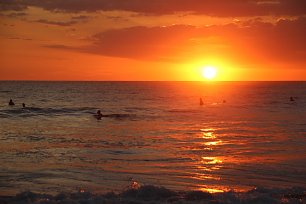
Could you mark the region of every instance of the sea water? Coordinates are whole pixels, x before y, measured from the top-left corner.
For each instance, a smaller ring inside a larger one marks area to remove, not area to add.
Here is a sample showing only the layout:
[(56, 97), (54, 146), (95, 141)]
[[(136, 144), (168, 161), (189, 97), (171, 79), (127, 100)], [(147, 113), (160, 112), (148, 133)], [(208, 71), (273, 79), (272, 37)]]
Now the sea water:
[[(62, 192), (73, 192), (82, 189), (95, 193), (116, 192), (126, 190), (132, 182), (140, 186), (147, 185), (162, 186), (175, 191), (201, 190), (210, 192), (235, 191), (247, 191), (256, 187), (271, 188), (279, 188), (306, 187), (306, 82), (25, 82), (3, 81), (0, 86), (0, 195), (12, 195), (25, 191), (54, 194)], [(98, 109), (106, 116), (99, 120), (93, 117)], [(15, 106), (8, 106), (9, 99), (14, 100)], [(200, 97), (204, 103), (200, 106)], [(21, 107), (24, 102), (26, 107)]]

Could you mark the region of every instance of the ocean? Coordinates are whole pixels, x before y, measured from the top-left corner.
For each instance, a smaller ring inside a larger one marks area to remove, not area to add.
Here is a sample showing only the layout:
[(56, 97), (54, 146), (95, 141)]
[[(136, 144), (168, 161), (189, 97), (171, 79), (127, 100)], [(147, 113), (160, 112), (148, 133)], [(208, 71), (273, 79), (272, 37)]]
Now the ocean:
[[(224, 192), (247, 192), (258, 188), (269, 189), (279, 189), (306, 188), (306, 82), (35, 82), (1, 81), (0, 89), (0, 196), (11, 196), (24, 191), (54, 195), (63, 192), (75, 192), (84, 191), (99, 194), (110, 192), (122, 192), (134, 186), (161, 186), (172, 191), (201, 191), (213, 193)], [(104, 116), (99, 121), (93, 116), (100, 110)], [(15, 106), (8, 106), (9, 99), (14, 100)], [(200, 106), (200, 97), (204, 102)], [(24, 102), (26, 107), (21, 107)]]

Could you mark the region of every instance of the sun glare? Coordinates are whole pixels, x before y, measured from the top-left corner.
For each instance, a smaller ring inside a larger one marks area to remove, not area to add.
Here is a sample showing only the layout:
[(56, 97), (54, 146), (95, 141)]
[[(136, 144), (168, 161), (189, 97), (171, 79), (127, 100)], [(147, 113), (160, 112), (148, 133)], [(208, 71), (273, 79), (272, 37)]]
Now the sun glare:
[(217, 69), (215, 67), (207, 66), (208, 67), (204, 67), (202, 70), (202, 73), (203, 77), (209, 80), (211, 80), (215, 78), (217, 74)]

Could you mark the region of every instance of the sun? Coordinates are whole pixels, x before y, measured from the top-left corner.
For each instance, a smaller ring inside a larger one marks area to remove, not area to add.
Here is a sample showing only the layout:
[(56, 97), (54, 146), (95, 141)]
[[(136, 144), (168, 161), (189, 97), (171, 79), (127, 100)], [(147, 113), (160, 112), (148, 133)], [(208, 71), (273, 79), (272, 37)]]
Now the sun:
[(202, 73), (203, 77), (209, 80), (211, 80), (215, 78), (217, 74), (217, 69), (215, 67), (209, 66), (207, 66), (202, 69)]

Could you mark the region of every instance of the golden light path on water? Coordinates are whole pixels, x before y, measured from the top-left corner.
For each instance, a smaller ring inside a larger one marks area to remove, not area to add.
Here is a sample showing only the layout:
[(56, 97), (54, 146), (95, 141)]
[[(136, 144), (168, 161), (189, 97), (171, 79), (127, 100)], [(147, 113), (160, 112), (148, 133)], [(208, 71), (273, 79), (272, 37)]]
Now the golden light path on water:
[[(218, 170), (223, 167), (222, 166), (223, 161), (219, 157), (213, 156), (203, 156), (202, 155), (201, 160), (198, 164), (197, 168), (201, 170), (206, 173), (198, 174), (197, 177), (198, 179), (203, 180), (220, 180), (221, 178), (212, 174), (214, 171)], [(201, 129), (200, 130), (200, 137), (204, 139), (205, 150), (207, 150), (211, 152), (213, 151), (215, 147), (222, 144), (222, 140), (218, 139), (214, 133), (215, 129), (213, 128), (205, 128)], [(229, 190), (225, 187), (221, 186), (214, 186), (216, 187), (211, 186), (199, 185), (198, 190), (210, 192), (210, 193), (214, 193), (223, 192)]]
[[(229, 163), (236, 163), (240, 161), (238, 161), (230, 155), (225, 154), (226, 150), (224, 146), (224, 151), (220, 151), (223, 147), (221, 146), (226, 145), (226, 141), (222, 140), (222, 137), (226, 137), (226, 135), (220, 135), (216, 132), (220, 131), (220, 128), (216, 128), (210, 127), (212, 128), (203, 128), (199, 129), (199, 133), (197, 135), (198, 139), (203, 139), (202, 143), (200, 146), (204, 151), (200, 158), (197, 162), (197, 166), (198, 172), (193, 175), (192, 178), (199, 181), (199, 183), (205, 183), (203, 184), (198, 184), (196, 188), (197, 190), (204, 191), (211, 193), (215, 193), (226, 192), (234, 189), (230, 187), (225, 185), (220, 185), (222, 179), (224, 179), (220, 173), (226, 166)], [(249, 190), (248, 188), (241, 187), (233, 190), (237, 191), (237, 192)], [(210, 181), (216, 181), (211, 183)]]

